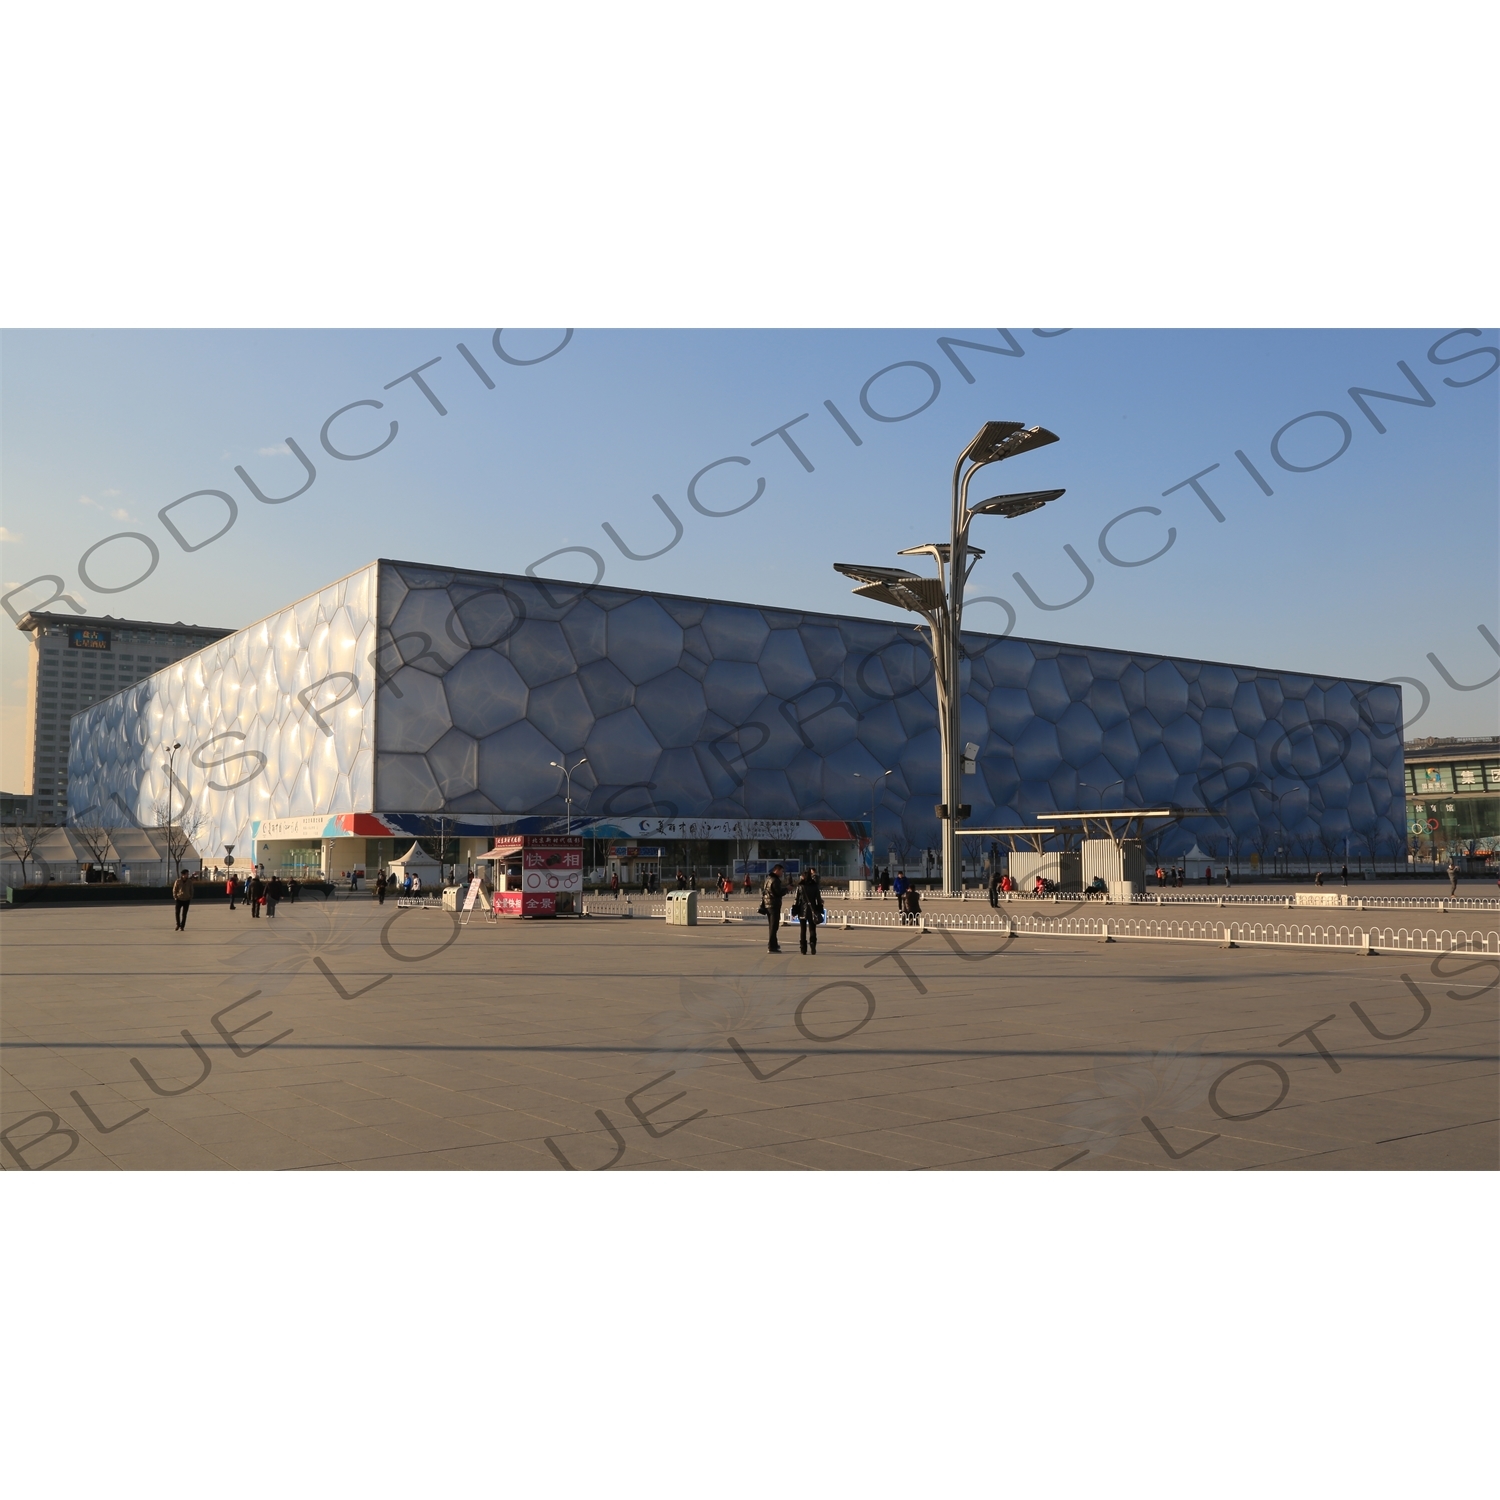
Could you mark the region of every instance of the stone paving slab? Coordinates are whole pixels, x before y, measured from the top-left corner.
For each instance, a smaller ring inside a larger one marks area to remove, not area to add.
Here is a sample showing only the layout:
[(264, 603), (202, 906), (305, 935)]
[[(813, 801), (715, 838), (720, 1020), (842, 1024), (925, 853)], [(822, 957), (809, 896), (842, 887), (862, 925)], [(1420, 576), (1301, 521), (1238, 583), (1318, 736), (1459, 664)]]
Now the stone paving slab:
[(763, 930), (749, 924), (675, 929), (651, 920), (457, 923), (447, 914), (347, 901), (284, 906), (273, 924), (202, 905), (179, 936), (166, 909), (29, 907), (0, 915), (0, 1166), (7, 1170), (1112, 1170), (1492, 1170), (1500, 1165), (1500, 959), (1200, 948), (959, 934), (957, 950), (937, 934), (825, 929), (817, 957), (766, 954)]

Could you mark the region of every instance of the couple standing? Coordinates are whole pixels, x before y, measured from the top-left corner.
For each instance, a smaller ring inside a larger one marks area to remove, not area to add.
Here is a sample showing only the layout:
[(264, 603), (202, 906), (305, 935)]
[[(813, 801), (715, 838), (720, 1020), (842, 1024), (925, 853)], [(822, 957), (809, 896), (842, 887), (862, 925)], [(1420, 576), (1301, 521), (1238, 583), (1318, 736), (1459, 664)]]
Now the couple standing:
[[(824, 915), (825, 909), (815, 870), (809, 868), (803, 872), (797, 884), (793, 912), (800, 925), (800, 952), (816, 954), (818, 926)], [(777, 863), (763, 883), (760, 911), (767, 916), (769, 932), (768, 950), (773, 953), (780, 953), (778, 938), (783, 900), (788, 892), (783, 865)]]

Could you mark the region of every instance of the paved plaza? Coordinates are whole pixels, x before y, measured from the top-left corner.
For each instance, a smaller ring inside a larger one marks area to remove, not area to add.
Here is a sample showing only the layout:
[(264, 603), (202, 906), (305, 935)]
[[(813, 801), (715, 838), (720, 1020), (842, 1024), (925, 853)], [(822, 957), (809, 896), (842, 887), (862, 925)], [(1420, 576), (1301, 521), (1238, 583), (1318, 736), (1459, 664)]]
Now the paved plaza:
[[(7, 1169), (485, 1169), (914, 1170), (1494, 1169), (1500, 1161), (1499, 960), (1475, 955), (1341, 953), (825, 928), (815, 957), (798, 954), (794, 929), (783, 932), (783, 955), (767, 955), (763, 925), (670, 926), (659, 920), (470, 921), (359, 897), (283, 905), (274, 921), (200, 902), (178, 936), (169, 906), (23, 907), (0, 915), (4, 986), (0, 1165)], [(1423, 916), (1422, 925), (1494, 931), (1494, 912)]]

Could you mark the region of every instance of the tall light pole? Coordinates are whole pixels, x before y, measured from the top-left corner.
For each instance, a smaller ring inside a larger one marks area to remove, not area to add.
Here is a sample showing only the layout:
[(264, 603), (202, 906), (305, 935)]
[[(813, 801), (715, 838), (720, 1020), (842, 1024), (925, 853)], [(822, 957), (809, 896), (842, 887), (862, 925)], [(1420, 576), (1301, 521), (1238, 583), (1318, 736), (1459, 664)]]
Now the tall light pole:
[(878, 777), (871, 777), (857, 772), (852, 774), (855, 779), (864, 779), (871, 783), (870, 847), (871, 853), (871, 879), (875, 877), (875, 853), (876, 845), (875, 834), (876, 802), (881, 783), (887, 777), (894, 774), (893, 770), (887, 770)]
[(900, 556), (926, 555), (936, 560), (936, 578), (901, 569), (870, 565), (835, 564), (835, 569), (859, 582), (854, 594), (921, 614), (928, 628), (937, 691), (942, 767), (942, 801), (936, 809), (940, 821), (943, 893), (956, 896), (962, 878), (958, 859), (959, 825), (968, 810), (961, 803), (963, 767), (961, 763), (961, 638), (963, 595), (969, 576), (983, 551), (968, 544), (969, 525), (977, 514), (1014, 518), (1027, 514), (1064, 495), (1064, 489), (995, 496), (969, 506), (968, 493), (973, 476), (984, 467), (1058, 441), (1057, 435), (1041, 427), (1006, 421), (989, 421), (959, 455), (953, 471), (950, 540), (902, 549)]
[(166, 834), (168, 847), (167, 851), (169, 874), (175, 876), (176, 858), (172, 833), (173, 821), (173, 811), (172, 794), (175, 781), (175, 755), (181, 748), (180, 742), (174, 742), (169, 751), (169, 760), (165, 768), (168, 773), (168, 818)]
[(587, 757), (581, 757), (571, 769), (567, 767), (565, 763), (549, 762), (550, 766), (562, 770), (566, 779), (566, 791), (565, 795), (566, 809), (566, 832), (571, 835), (571, 775), (587, 762)]

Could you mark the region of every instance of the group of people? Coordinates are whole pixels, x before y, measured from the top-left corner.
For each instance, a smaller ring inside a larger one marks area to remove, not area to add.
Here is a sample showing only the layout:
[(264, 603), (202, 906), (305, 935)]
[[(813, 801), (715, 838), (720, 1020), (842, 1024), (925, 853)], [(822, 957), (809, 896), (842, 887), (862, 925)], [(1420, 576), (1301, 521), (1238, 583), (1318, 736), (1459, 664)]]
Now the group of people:
[(246, 875), (231, 874), (226, 878), (225, 888), (230, 911), (240, 904), (249, 905), (252, 918), (260, 918), (263, 908), (267, 918), (274, 918), (278, 903), (284, 899), (295, 900), (300, 893), (300, 883), (295, 879), (284, 882), (278, 874), (267, 880), (258, 868)]
[[(1159, 887), (1180, 887), (1186, 885), (1188, 877), (1185, 868), (1158, 866), (1155, 871), (1156, 882)], [(1231, 871), (1227, 865), (1222, 868), (1220, 877), (1224, 885), (1228, 886), (1232, 884)], [(1204, 884), (1214, 884), (1214, 874), (1212, 866), (1206, 866), (1204, 873)], [(1347, 867), (1345, 867), (1345, 879), (1347, 884)]]
[(826, 917), (826, 910), (816, 871), (810, 868), (803, 871), (794, 888), (788, 888), (784, 864), (777, 863), (762, 882), (760, 910), (768, 919), (768, 952), (780, 953), (779, 938), (783, 904), (787, 895), (794, 892), (792, 915), (799, 923), (801, 954), (816, 955), (818, 926)]

